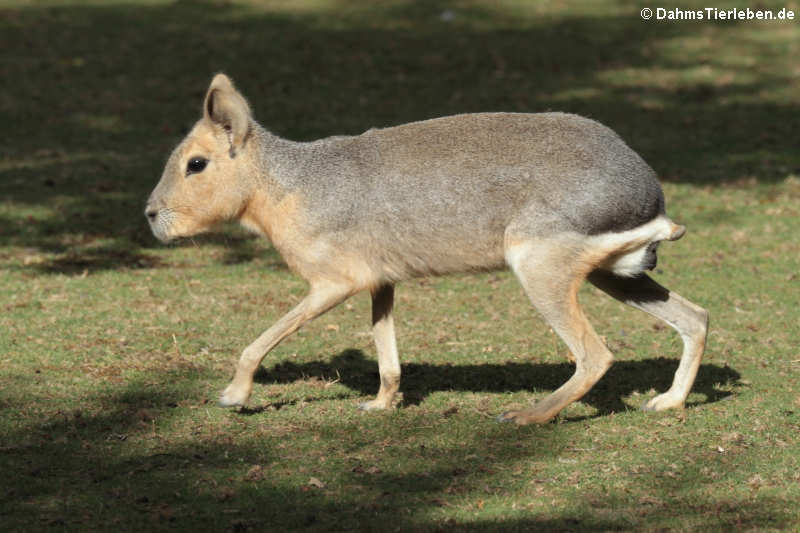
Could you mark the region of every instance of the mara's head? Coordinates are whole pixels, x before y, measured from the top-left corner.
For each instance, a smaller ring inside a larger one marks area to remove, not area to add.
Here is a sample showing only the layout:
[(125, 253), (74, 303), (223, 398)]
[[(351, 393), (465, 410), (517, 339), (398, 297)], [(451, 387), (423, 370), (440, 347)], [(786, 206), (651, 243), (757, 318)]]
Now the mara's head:
[(145, 214), (155, 236), (162, 241), (195, 235), (211, 228), (216, 223), (236, 217), (244, 208), (251, 191), (251, 160), (250, 147), (254, 124), (247, 102), (223, 73), (213, 78), (204, 100), (203, 115), (187, 136), (174, 150), (168, 160), (160, 180), (148, 199)]

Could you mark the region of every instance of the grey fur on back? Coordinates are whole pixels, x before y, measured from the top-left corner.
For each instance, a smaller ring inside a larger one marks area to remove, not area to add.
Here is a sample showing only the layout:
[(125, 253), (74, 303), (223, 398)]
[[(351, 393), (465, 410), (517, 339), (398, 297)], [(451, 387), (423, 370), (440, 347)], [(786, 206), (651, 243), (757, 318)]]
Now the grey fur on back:
[(652, 169), (610, 129), (590, 119), (563, 113), (522, 114), (486, 113), (453, 116), (369, 131), (353, 137), (333, 137), (305, 144), (281, 140), (255, 125), (256, 143), (262, 145), (265, 176), (269, 176), (284, 193), (301, 192), (310, 232), (357, 251), (377, 264), (396, 264), (398, 272), (415, 275), (461, 270), (498, 268), (503, 265), (503, 239), (508, 231), (531, 237), (569, 232), (587, 235), (625, 231), (639, 226), (664, 213), (664, 195)]

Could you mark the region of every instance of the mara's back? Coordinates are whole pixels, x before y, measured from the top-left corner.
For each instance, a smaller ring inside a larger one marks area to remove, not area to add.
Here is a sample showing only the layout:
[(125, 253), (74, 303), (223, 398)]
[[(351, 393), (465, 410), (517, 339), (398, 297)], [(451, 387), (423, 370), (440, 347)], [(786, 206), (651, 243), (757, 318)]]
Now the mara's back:
[(407, 264), (407, 268), (419, 273), (492, 268), (503, 264), (503, 236), (512, 224), (529, 235), (574, 232), (587, 235), (628, 230), (644, 224), (664, 211), (663, 193), (652, 169), (610, 129), (590, 119), (563, 113), (524, 114), (486, 113), (452, 116), (383, 129), (374, 129), (355, 137), (337, 137), (296, 145), (304, 155), (286, 178), (303, 191), (314, 228), (330, 237)]

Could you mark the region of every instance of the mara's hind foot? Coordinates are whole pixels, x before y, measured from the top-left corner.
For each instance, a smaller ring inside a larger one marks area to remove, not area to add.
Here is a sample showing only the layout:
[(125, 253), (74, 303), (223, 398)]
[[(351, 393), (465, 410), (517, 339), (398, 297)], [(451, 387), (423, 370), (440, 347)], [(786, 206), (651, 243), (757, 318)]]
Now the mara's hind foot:
[(392, 409), (396, 408), (403, 401), (403, 394), (398, 392), (389, 397), (381, 397), (380, 395), (376, 398), (372, 400), (360, 403), (357, 409), (364, 411), (372, 411)]
[(247, 402), (251, 393), (250, 388), (238, 386), (234, 383), (231, 383), (223, 392), (218, 402), (219, 407), (231, 407), (244, 406)]
[(513, 410), (507, 411), (497, 416), (496, 421), (504, 423), (514, 423), (518, 425), (539, 424), (544, 424), (550, 422), (556, 415), (537, 410), (535, 406), (528, 409), (520, 410)]
[(641, 411), (661, 411), (674, 408), (681, 409), (684, 407), (684, 399), (681, 395), (669, 392), (657, 396), (644, 403), (641, 407)]

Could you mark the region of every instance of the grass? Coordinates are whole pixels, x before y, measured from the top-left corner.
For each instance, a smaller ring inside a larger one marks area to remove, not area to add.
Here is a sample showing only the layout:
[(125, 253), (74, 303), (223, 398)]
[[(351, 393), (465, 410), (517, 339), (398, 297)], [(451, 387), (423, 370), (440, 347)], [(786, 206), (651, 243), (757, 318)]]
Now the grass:
[[(794, 23), (642, 22), (638, 2), (335, 1), (76, 2), (19, 0), (0, 3), (0, 71), (5, 82), (0, 95), (0, 525), (3, 531), (62, 530), (418, 530), (422, 531), (793, 530), (800, 528), (800, 410), (798, 297), (800, 192), (798, 26)], [(377, 390), (377, 367), (369, 334), (369, 301), (362, 295), (321, 318), (278, 347), (263, 363), (250, 408), (229, 412), (214, 405), (242, 348), (304, 295), (305, 285), (288, 271), (270, 246), (233, 228), (178, 246), (160, 247), (150, 235), (140, 211), (171, 147), (199, 115), (202, 95), (213, 71), (231, 73), (266, 126), (292, 139), (308, 139), (452, 113), (485, 110), (538, 111), (556, 109), (589, 115), (613, 127), (663, 176), (670, 215), (690, 228), (686, 239), (662, 247), (656, 279), (708, 308), (713, 318), (707, 353), (685, 412), (641, 413), (637, 406), (671, 384), (681, 340), (670, 329), (587, 288), (581, 294), (588, 313), (617, 356), (617, 364), (589, 394), (549, 425), (519, 428), (494, 423), (493, 415), (549, 393), (572, 373), (562, 344), (536, 316), (511, 275), (498, 273), (418, 280), (399, 286), (396, 318), (404, 375), (405, 404), (395, 412), (364, 414), (354, 408)], [(763, 8), (799, 7), (762, 1)]]

